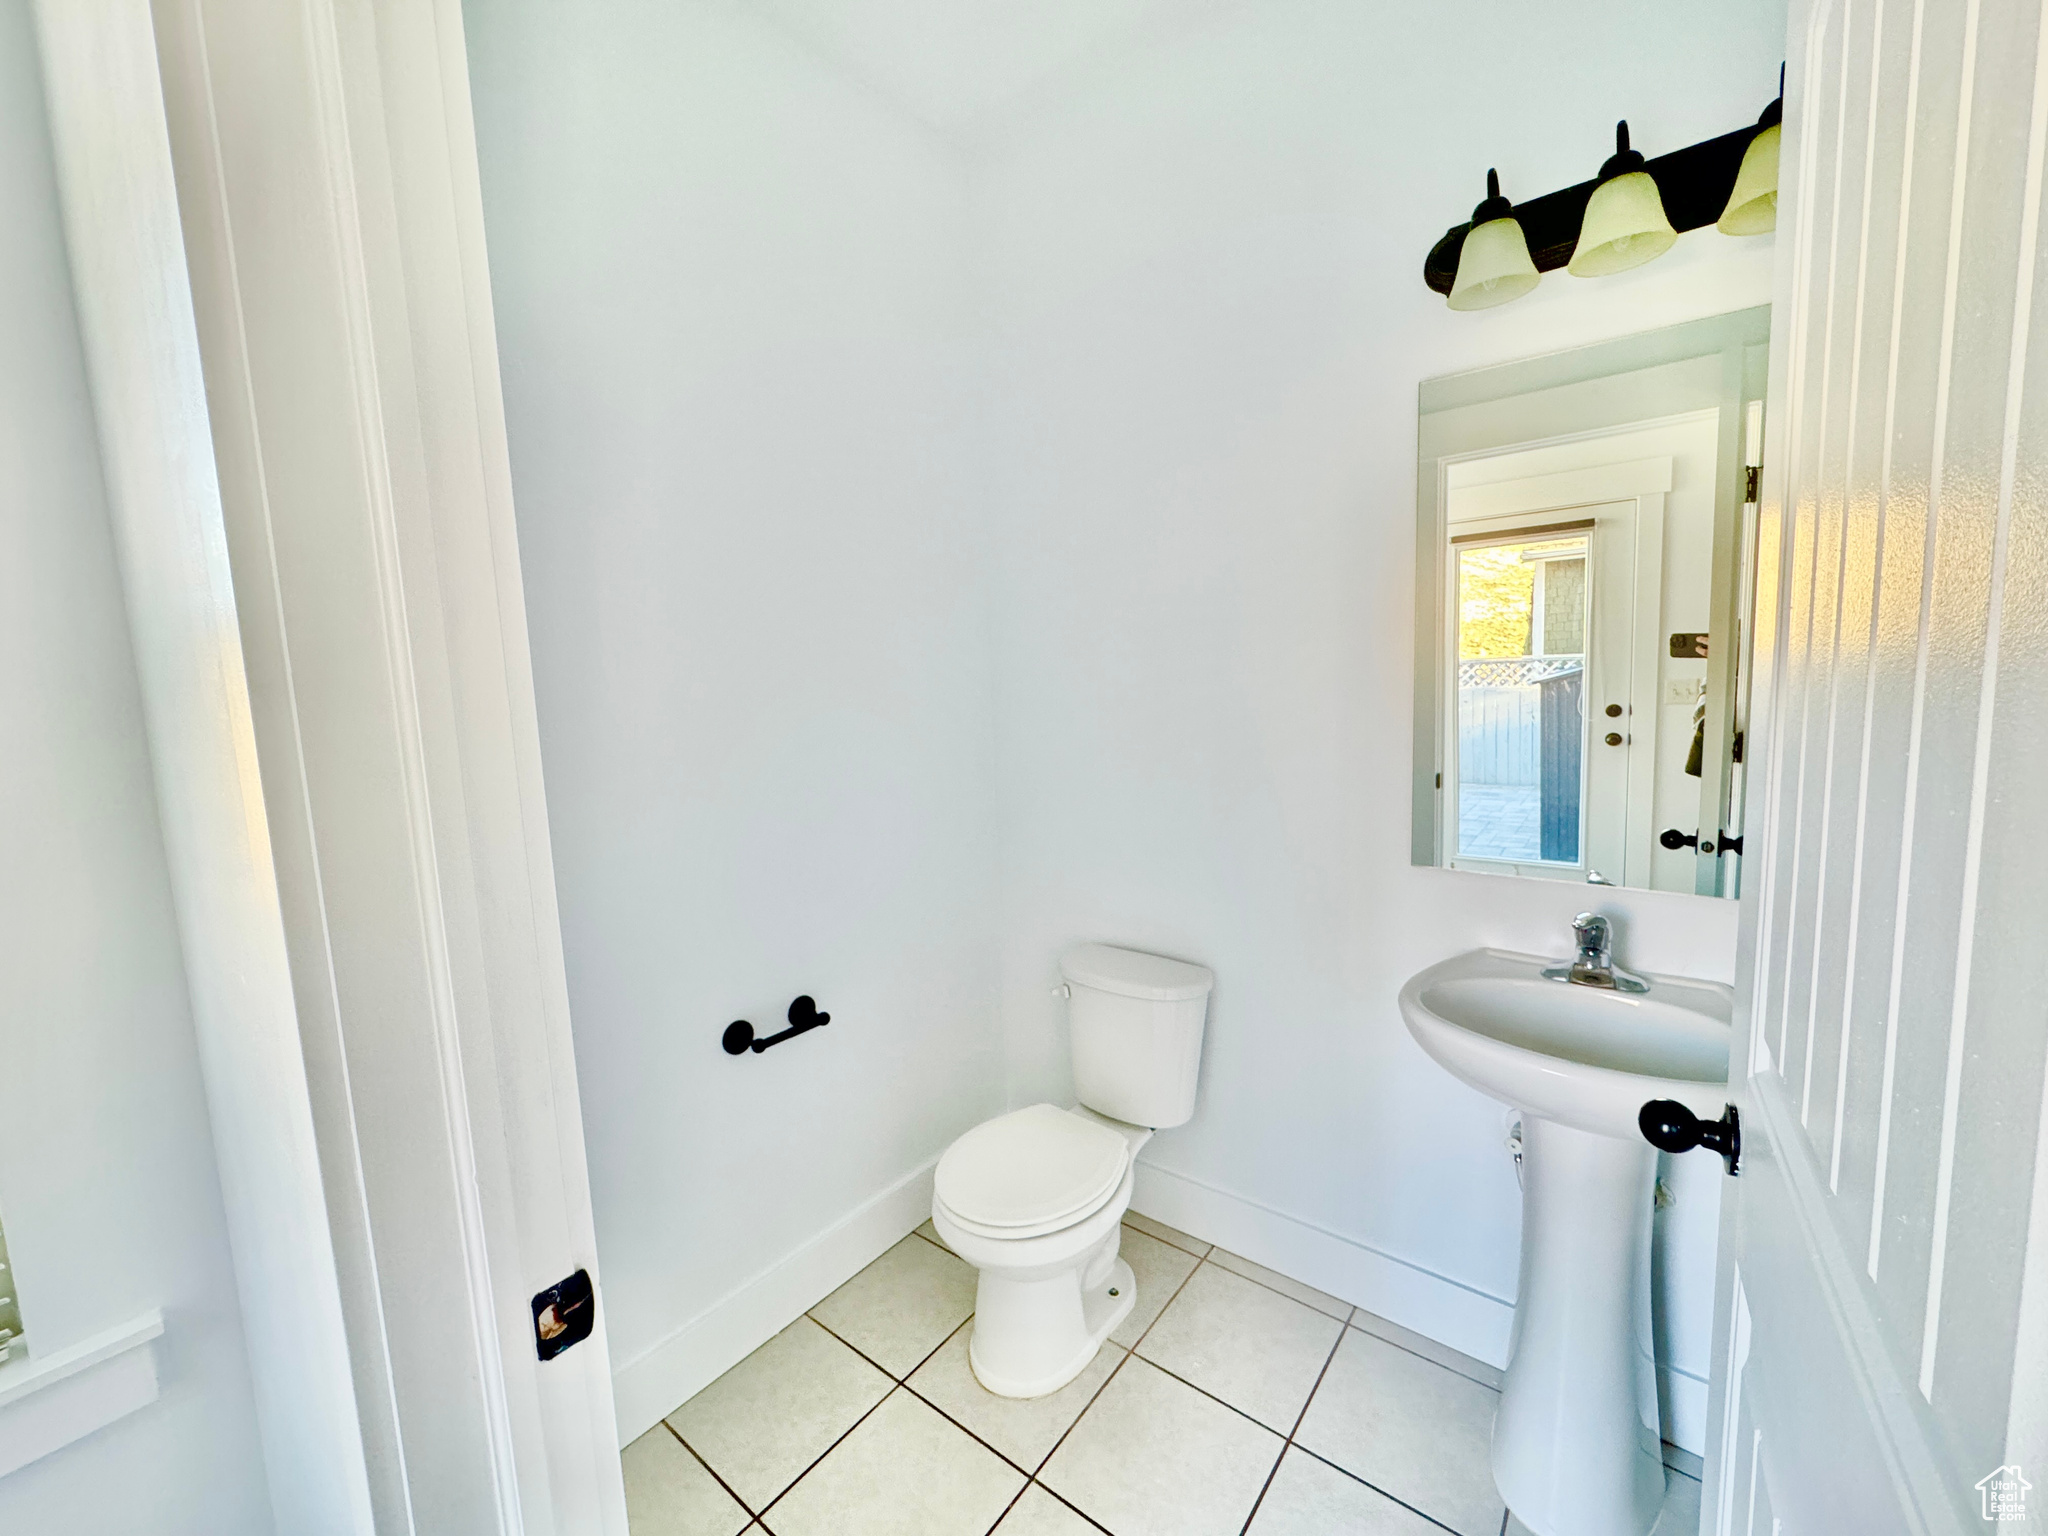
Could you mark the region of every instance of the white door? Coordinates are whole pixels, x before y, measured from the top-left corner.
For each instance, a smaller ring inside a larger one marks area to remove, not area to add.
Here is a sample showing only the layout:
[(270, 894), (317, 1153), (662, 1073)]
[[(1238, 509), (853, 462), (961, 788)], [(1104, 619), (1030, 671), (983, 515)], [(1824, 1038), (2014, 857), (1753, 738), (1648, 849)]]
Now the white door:
[(628, 1529), (540, 767), (458, 0), (168, 0), (84, 5), (45, 0), (39, 12), (78, 292), (136, 633), (194, 996), (278, 1530), (294, 1536), (623, 1536)]
[(1755, 721), (1766, 740), (1747, 791), (1751, 822), (1732, 1096), (1741, 1114), (1743, 1161), (1724, 1208), (1714, 1426), (1706, 1485), (1705, 1530), (1728, 1533), (1984, 1531), (2000, 1507), (2048, 1520), (2048, 1152), (2042, 1114), (2048, 1030), (2048, 316), (2034, 314), (2043, 274), (2038, 237), (2048, 103), (2040, 0), (1794, 0), (1765, 492), (1761, 512)]

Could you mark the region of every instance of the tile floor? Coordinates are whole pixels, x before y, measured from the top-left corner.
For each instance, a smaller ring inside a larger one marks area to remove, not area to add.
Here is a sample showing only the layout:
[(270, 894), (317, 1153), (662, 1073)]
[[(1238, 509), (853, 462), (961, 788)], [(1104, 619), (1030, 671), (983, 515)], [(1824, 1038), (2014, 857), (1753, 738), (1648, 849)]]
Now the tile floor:
[(1463, 784), (1459, 785), (1459, 852), (1468, 856), (1531, 861), (1541, 858), (1541, 818), (1540, 789), (1537, 785), (1518, 786)]
[[(1134, 1213), (1127, 1218), (1122, 1249), (1138, 1280), (1137, 1306), (1087, 1370), (1060, 1393), (1026, 1403), (992, 1396), (973, 1380), (966, 1357), (976, 1277), (925, 1224), (623, 1452), (633, 1536), (1316, 1536), (1528, 1536), (1494, 1493), (1487, 1453), (1499, 1372), (1309, 1287)], [(1670, 1494), (1655, 1536), (1691, 1536), (1698, 1524), (1697, 1461), (1674, 1449)]]

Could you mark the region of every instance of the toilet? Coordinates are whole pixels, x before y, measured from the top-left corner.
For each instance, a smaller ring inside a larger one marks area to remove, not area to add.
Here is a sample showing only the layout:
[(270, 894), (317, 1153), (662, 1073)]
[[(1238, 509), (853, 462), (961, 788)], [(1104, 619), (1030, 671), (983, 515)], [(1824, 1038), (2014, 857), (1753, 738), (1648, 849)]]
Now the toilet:
[(932, 1222), (944, 1242), (979, 1273), (969, 1357), (975, 1376), (991, 1393), (1014, 1398), (1035, 1398), (1058, 1390), (1082, 1372), (1137, 1300), (1133, 1272), (1120, 1255), (1120, 1222), (1131, 1200), (1137, 1154), (1156, 1129), (1182, 1125), (1193, 1115), (1211, 971), (1198, 965), (1096, 942), (1067, 950), (1061, 959), (1078, 1105), (1068, 1109), (1045, 1102), (996, 1117), (963, 1134), (941, 1157), (935, 1175)]

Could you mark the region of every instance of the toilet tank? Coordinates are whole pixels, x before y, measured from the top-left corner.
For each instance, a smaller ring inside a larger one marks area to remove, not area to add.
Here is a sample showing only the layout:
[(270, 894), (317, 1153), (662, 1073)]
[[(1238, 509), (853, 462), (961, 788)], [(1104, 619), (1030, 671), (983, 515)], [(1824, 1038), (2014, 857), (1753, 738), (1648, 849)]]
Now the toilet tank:
[(1077, 1099), (1090, 1110), (1130, 1124), (1158, 1128), (1177, 1126), (1190, 1119), (1194, 1111), (1207, 1002), (1213, 983), (1213, 972), (1199, 965), (1096, 942), (1068, 949), (1060, 963), (1068, 994), (1072, 1056)]

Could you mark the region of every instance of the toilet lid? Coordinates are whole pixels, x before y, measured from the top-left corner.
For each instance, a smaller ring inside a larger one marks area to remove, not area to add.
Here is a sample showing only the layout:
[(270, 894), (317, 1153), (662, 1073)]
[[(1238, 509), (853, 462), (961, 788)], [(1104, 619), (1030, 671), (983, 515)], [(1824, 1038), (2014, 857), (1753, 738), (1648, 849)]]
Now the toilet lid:
[(1076, 1212), (1091, 1211), (1116, 1191), (1129, 1159), (1129, 1142), (1115, 1130), (1050, 1104), (1040, 1104), (995, 1118), (961, 1136), (940, 1159), (935, 1176), (936, 1195), (949, 1210), (980, 1226), (998, 1229), (1037, 1227)]

